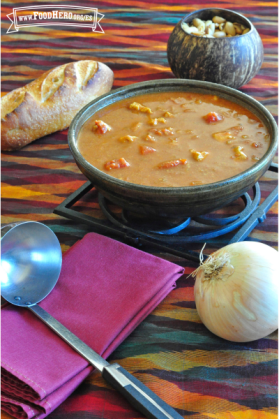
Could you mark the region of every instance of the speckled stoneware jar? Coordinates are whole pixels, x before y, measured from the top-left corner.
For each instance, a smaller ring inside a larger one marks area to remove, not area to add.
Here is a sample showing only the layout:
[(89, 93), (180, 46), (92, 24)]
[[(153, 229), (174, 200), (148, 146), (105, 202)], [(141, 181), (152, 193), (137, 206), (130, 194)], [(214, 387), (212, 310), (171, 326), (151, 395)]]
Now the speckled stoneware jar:
[[(222, 84), (234, 88), (238, 88), (247, 83), (257, 74), (261, 67), (263, 60), (263, 45), (260, 37), (257, 31), (251, 22), (242, 15), (233, 11), (224, 9), (203, 9), (187, 15), (175, 27), (169, 38), (167, 51), (169, 64), (174, 74), (177, 78), (201, 80)], [(195, 17), (205, 21), (213, 18), (215, 16), (220, 16), (233, 23), (238, 22), (251, 30), (243, 35), (221, 38), (205, 38), (186, 33), (181, 26), (182, 22), (186, 22), (190, 25)]]

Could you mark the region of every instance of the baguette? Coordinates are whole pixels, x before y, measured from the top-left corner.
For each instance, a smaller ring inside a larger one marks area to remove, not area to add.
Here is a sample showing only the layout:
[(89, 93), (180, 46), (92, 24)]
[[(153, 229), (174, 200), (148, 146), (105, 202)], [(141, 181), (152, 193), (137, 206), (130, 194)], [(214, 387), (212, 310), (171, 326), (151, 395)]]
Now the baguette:
[(67, 128), (70, 124), (77, 112), (88, 103), (97, 97), (107, 92), (111, 89), (113, 82), (113, 73), (111, 69), (104, 64), (91, 60), (85, 60), (66, 64), (55, 68), (43, 74), (37, 79), (23, 87), (12, 91), (3, 97), (1, 103), (1, 111), (2, 115), (1, 132), (2, 139), (1, 150), (6, 151), (10, 151), (20, 149), (35, 140), (41, 137)]

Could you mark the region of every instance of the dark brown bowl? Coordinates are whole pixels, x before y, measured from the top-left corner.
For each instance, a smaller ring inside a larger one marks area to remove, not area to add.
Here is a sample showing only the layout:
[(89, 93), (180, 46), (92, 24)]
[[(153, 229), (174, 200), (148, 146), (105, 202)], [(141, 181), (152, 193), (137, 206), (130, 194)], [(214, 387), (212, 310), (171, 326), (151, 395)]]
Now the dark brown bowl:
[[(231, 202), (253, 186), (268, 168), (276, 151), (277, 141), (277, 126), (272, 116), (266, 108), (249, 96), (236, 90), (220, 85), (207, 82), (177, 79), (168, 79), (164, 80), (156, 80), (134, 84), (110, 92), (96, 99), (84, 107), (76, 116), (70, 126), (68, 134), (68, 143), (75, 160), (82, 173), (93, 183), (102, 194), (116, 204), (122, 207), (137, 213), (149, 215), (174, 217), (179, 216), (191, 216), (204, 214), (221, 207)], [(113, 177), (99, 170), (86, 161), (79, 151), (77, 144), (78, 135), (85, 122), (99, 110), (111, 104), (127, 98), (149, 93), (164, 92), (173, 92), (175, 91), (194, 92), (208, 94), (214, 94), (241, 105), (260, 118), (267, 128), (272, 141), (267, 152), (257, 163), (247, 170), (234, 177), (214, 183), (204, 185), (187, 187), (152, 187), (129, 183)]]
[[(189, 14), (179, 22), (178, 22), (170, 36), (167, 49), (169, 63), (174, 75), (178, 78), (192, 79), (212, 82), (222, 84), (230, 87), (237, 88), (247, 83), (257, 74), (261, 67), (263, 60), (263, 45), (260, 37), (257, 31), (253, 25), (247, 18), (240, 14), (230, 10), (222, 9), (202, 9)], [(204, 38), (189, 34), (184, 31), (181, 26), (182, 21), (190, 24), (196, 17), (203, 20), (210, 20), (215, 16), (220, 16), (231, 22), (236, 22), (242, 24), (250, 29), (248, 33), (238, 36), (222, 38)]]

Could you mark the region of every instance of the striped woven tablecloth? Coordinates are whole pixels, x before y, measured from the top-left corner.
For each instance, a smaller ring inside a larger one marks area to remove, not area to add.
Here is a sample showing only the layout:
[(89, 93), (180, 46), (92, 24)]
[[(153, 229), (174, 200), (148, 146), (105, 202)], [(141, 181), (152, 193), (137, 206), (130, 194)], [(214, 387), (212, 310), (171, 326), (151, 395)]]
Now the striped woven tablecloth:
[[(118, 362), (142, 381), (187, 419), (277, 419), (277, 333), (255, 342), (242, 344), (230, 343), (214, 336), (202, 325), (195, 308), (193, 289), (194, 280), (186, 276), (197, 266), (184, 259), (161, 253), (151, 248), (146, 250), (184, 266), (187, 272), (178, 282), (178, 286), (109, 358)], [(114, 88), (141, 81), (174, 77), (168, 65), (166, 52), (167, 40), (174, 26), (186, 13), (205, 7), (221, 7), (235, 10), (243, 14), (251, 20), (260, 34), (264, 45), (265, 57), (263, 65), (257, 76), (241, 89), (258, 100), (270, 110), (273, 115), (277, 115), (277, 2), (252, 0), (231, 2), (218, 0), (214, 2), (174, 0), (116, 0), (100, 1), (93, 5), (89, 0), (75, 5), (97, 7), (105, 16), (101, 22), (105, 34), (97, 34), (85, 28), (53, 27), (40, 27), (26, 28), (14, 33), (6, 34), (10, 22), (6, 15), (12, 12), (12, 8), (35, 4), (29, 0), (19, 1), (3, 1), (2, 6), (2, 95), (25, 84), (51, 68), (74, 60), (95, 59), (109, 65), (115, 73)], [(2, 153), (2, 224), (27, 220), (40, 221), (49, 226), (57, 234), (64, 252), (91, 229), (83, 225), (65, 219), (53, 213), (54, 208), (86, 181), (74, 162), (67, 144), (67, 131), (48, 136), (36, 141), (18, 152)], [(89, 377), (49, 418), (54, 419), (121, 419), (142, 418), (118, 393), (105, 383), (99, 374)], [(250, 234), (250, 238), (277, 247), (277, 203), (270, 210), (265, 221)], [(277, 175), (269, 172), (260, 180), (263, 200), (277, 184)], [(102, 217), (96, 200), (88, 199), (79, 204), (79, 210)], [(206, 254), (227, 243), (224, 237), (217, 241), (208, 242)], [(240, 204), (235, 204), (227, 210), (232, 214)], [(194, 248), (199, 251), (202, 244), (195, 244)], [(2, 419), (11, 418), (3, 412)], [(49, 4), (61, 4), (52, 0)], [(37, 4), (47, 4), (41, 0)]]

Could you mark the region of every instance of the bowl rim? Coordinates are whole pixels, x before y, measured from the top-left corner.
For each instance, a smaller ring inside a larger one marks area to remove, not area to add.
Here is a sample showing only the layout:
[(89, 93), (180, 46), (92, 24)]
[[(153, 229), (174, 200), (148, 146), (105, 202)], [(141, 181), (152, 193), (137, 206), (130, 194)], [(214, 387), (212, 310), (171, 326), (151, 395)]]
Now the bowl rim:
[[(173, 79), (161, 79), (141, 82), (118, 88), (104, 94), (98, 97), (83, 107), (76, 115), (70, 125), (68, 132), (68, 142), (70, 150), (77, 164), (94, 174), (95, 177), (101, 178), (111, 184), (118, 188), (126, 189), (144, 193), (155, 193), (165, 195), (174, 195), (184, 193), (190, 194), (209, 193), (217, 189), (221, 189), (242, 179), (244, 176), (248, 178), (254, 175), (264, 167), (273, 157), (276, 152), (278, 132), (277, 125), (271, 113), (260, 102), (248, 95), (236, 89), (223, 85), (211, 82), (187, 79)], [(147, 94), (152, 92), (141, 92), (146, 86), (151, 90), (157, 82), (157, 92), (160, 92), (160, 86), (169, 86), (169, 91), (166, 87), (162, 92), (171, 91), (179, 91), (178, 89), (181, 85), (190, 86), (193, 90), (201, 88), (209, 91), (213, 94), (224, 93), (237, 98), (243, 99), (244, 104), (241, 105), (245, 108), (245, 101), (252, 107), (257, 108), (260, 113), (269, 121), (274, 135), (269, 137), (271, 142), (269, 148), (259, 161), (244, 171), (232, 177), (215, 182), (201, 185), (176, 187), (162, 187), (142, 185), (121, 180), (110, 175), (98, 169), (87, 161), (81, 154), (77, 146), (79, 132), (86, 121), (90, 118), (99, 110), (127, 98)], [(109, 102), (90, 114), (90, 110), (99, 103), (105, 102), (110, 98)], [(79, 127), (80, 121), (84, 116), (87, 116)], [(177, 88), (171, 89), (171, 85)]]
[(205, 11), (213, 11), (215, 10), (219, 12), (220, 11), (229, 12), (237, 16), (242, 18), (246, 21), (249, 26), (250, 31), (243, 35), (239, 35), (242, 37), (251, 34), (255, 29), (255, 28), (251, 21), (245, 16), (239, 13), (229, 9), (217, 8), (202, 8), (204, 9), (199, 9), (192, 12), (184, 16), (179, 23), (180, 28), (182, 29), (185, 34), (193, 37), (205, 39), (210, 40), (223, 40), (225, 39), (230, 41), (231, 39), (235, 39), (236, 37), (235, 36), (231, 37), (211, 38), (205, 38), (189, 33), (185, 32), (182, 27), (182, 23), (186, 21), (191, 15), (198, 14)]

